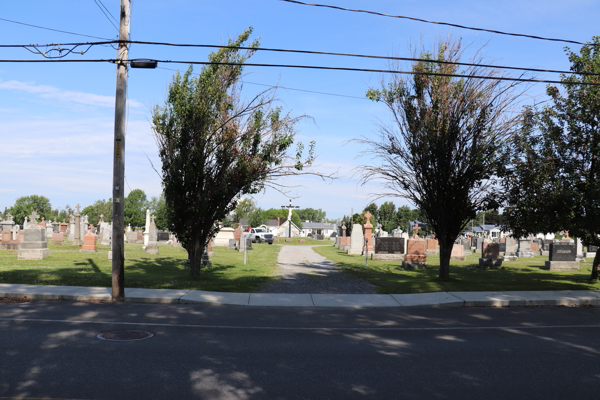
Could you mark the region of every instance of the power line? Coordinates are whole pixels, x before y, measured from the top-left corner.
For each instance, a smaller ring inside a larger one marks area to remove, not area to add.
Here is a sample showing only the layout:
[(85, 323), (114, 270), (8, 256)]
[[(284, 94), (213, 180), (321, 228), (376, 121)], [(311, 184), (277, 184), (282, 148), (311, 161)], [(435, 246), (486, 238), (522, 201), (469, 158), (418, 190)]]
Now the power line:
[[(501, 77), (483, 76), (463, 74), (452, 74), (427, 72), (389, 70), (343, 67), (335, 67), (304, 65), (280, 64), (244, 63), (212, 62), (171, 60), (163, 60), (149, 59), (158, 63), (170, 63), (200, 65), (217, 65), (240, 66), (271, 67), (309, 69), (360, 72), (373, 72), (395, 74), (420, 75), (469, 78), (474, 79), (495, 80), (534, 83), (549, 83), (565, 85), (600, 86), (600, 83), (586, 82), (575, 82), (551, 80), (533, 79), (506, 77)], [(106, 62), (117, 63), (122, 61), (118, 59), (101, 59), (69, 60), (61, 59), (57, 60), (47, 59), (41, 60), (0, 60), (0, 63), (43, 63), (82, 62)], [(128, 63), (137, 59), (129, 59)]]
[[(119, 30), (119, 29), (110, 18), (106, 11), (103, 8), (98, 2), (97, 0), (93, 0), (98, 7), (105, 16), (107, 19), (118, 32)], [(103, 3), (102, 5), (104, 6)], [(104, 8), (106, 8), (105, 6)]]
[(109, 41), (111, 40), (107, 38), (106, 38), (88, 35), (82, 34), (66, 31), (54, 29), (26, 23), (16, 21), (3, 18), (0, 18), (0, 20), (17, 24), (33, 27), (46, 30), (58, 32), (68, 34), (85, 37), (87, 37), (104, 40)]
[(506, 66), (500, 66), (488, 64), (469, 63), (421, 58), (386, 56), (371, 55), (348, 53), (327, 52), (321, 51), (272, 48), (256, 48), (241, 46), (211, 45), (199, 44), (185, 44), (162, 42), (134, 41), (129, 41), (126, 43), (131, 43), (151, 45), (159, 45), (181, 47), (225, 48), (230, 48), (234, 49), (277, 52), (284, 52), (308, 54), (342, 56), (364, 58), (381, 59), (403, 61), (426, 62), (441, 64), (447, 64), (467, 66), (473, 66), (485, 68), (491, 68), (517, 70), (536, 72), (558, 73), (571, 74), (573, 73), (583, 75), (600, 76), (600, 73), (588, 73), (584, 72), (580, 73), (571, 71), (522, 67)]
[[(470, 66), (485, 68), (490, 68), (536, 72), (570, 74), (575, 74), (585, 76), (600, 76), (600, 73), (578, 72), (573, 71), (522, 67), (460, 62), (422, 58), (407, 57), (385, 56), (345, 53), (292, 49), (270, 48), (256, 48), (241, 46), (235, 46), (204, 44), (189, 44), (162, 42), (136, 41), (131, 40), (127, 41), (111, 40), (113, 41), (99, 42), (71, 43), (61, 44), (35, 45), (39, 47), (43, 46), (72, 45), (102, 45), (124, 43), (130, 44), (157, 45), (180, 47), (219, 48), (225, 48), (258, 51), (283, 52), (307, 54), (340, 56), (379, 59), (401, 61), (426, 62), (431, 63)], [(30, 47), (33, 45), (0, 45), (0, 47)]]
[(585, 86), (600, 86), (600, 83), (584, 82), (577, 82), (573, 83), (554, 80), (528, 79), (524, 78), (482, 76), (463, 74), (455, 74), (409, 71), (387, 70), (361, 68), (341, 67), (314, 66), (308, 65), (274, 64), (246, 63), (209, 62), (189, 61), (156, 60), (151, 60), (161, 63), (177, 63), (197, 65), (219, 65), (242, 66), (271, 67), (307, 69), (348, 71), (359, 72), (372, 72), (396, 74), (420, 75), (453, 77), (460, 77), (476, 79), (495, 80), (536, 83), (574, 84)]
[(420, 18), (397, 15), (387, 14), (373, 11), (357, 9), (351, 9), (337, 6), (321, 4), (307, 3), (295, 0), (280, 0), (280, 1), (302, 5), (335, 9), (345, 11), (364, 13), (394, 18), (405, 19), (434, 24), (450, 26), (469, 30), (482, 31), (504, 35), (523, 37), (540, 40), (571, 43), (580, 45), (599, 46), (594, 43), (576, 41), (567, 39), (551, 38), (533, 35), (507, 32), (483, 28), (472, 27), (451, 23), (425, 20)]
[[(352, 98), (364, 100), (370, 100), (365, 97), (363, 97), (348, 95), (324, 92), (302, 89), (287, 87), (285, 86), (264, 84), (242, 80), (243, 84), (248, 84), (269, 87), (275, 87), (284, 89), (288, 90), (305, 92), (325, 95), (341, 97)], [(181, 72), (180, 70), (172, 69), (173, 68), (157, 67), (160, 69), (173, 71), (177, 72)], [(199, 73), (194, 75), (200, 75)]]
[(120, 23), (115, 17), (110, 10), (106, 7), (102, 1), (103, 0), (98, 0), (98, 1), (104, 8), (109, 14), (116, 23)]

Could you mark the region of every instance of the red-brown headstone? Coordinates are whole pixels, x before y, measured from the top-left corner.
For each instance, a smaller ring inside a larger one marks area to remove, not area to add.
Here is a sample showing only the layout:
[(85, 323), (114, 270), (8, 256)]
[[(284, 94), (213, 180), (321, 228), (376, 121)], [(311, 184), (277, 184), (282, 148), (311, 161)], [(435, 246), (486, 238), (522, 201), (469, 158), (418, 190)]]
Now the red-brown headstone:
[(409, 239), (407, 245), (407, 254), (416, 255), (425, 255), (426, 253), (427, 243), (426, 245), (426, 240), (422, 239)]
[(83, 251), (95, 251), (97, 250), (96, 245), (96, 235), (91, 232), (91, 224), (88, 232), (84, 237), (84, 243), (81, 249)]
[(499, 256), (499, 243), (491, 243), (484, 241), (482, 251), (482, 258), (488, 258), (497, 259)]

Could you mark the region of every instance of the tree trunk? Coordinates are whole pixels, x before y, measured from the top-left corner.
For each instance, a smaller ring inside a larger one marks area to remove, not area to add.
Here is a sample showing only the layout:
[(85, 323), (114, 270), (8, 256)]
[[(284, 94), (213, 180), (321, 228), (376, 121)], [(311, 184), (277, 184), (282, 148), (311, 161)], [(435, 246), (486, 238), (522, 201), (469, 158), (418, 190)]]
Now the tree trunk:
[(440, 240), (440, 266), (439, 277), (443, 279), (450, 279), (449, 273), (450, 259), (453, 245), (453, 241), (448, 242), (447, 238), (440, 237), (439, 242)]
[(204, 252), (204, 247), (200, 235), (196, 235), (193, 240), (192, 246), (192, 250), (190, 256), (190, 273), (192, 276), (196, 276), (200, 275), (202, 264), (202, 256)]
[(591, 274), (591, 279), (596, 281), (599, 277), (599, 267), (598, 269), (600, 262), (600, 251), (597, 251), (593, 261), (592, 269)]

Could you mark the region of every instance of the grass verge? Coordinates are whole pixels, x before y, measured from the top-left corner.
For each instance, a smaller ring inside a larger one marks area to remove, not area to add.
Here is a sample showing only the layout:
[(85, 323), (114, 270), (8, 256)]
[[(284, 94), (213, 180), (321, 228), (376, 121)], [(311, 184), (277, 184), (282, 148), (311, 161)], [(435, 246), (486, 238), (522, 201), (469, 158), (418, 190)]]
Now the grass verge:
[[(211, 291), (238, 292), (255, 292), (264, 285), (276, 280), (277, 256), (282, 247), (265, 244), (254, 244), (254, 250), (249, 251), (249, 265), (243, 265), (243, 253), (221, 247), (214, 247), (213, 266), (202, 271), (201, 276), (190, 276), (189, 269), (185, 264), (188, 255), (185, 250), (167, 245), (160, 245), (160, 255), (152, 255), (144, 253), (140, 244), (124, 244), (127, 255), (125, 262), (125, 286), (129, 288), (148, 288), (191, 289)], [(89, 286), (110, 287), (112, 283), (112, 262), (107, 259), (108, 246), (98, 246), (98, 253), (80, 253), (78, 247), (67, 245), (49, 245), (53, 255), (43, 260), (17, 260), (16, 251), (0, 251), (0, 283), (33, 284), (72, 286)]]
[(451, 261), (450, 280), (439, 279), (439, 255), (428, 256), (429, 267), (418, 270), (405, 270), (401, 267), (402, 261), (386, 261), (368, 260), (368, 268), (364, 268), (364, 257), (348, 255), (333, 246), (313, 248), (316, 252), (339, 265), (343, 272), (353, 277), (364, 279), (378, 286), (377, 292), (394, 294), (448, 291), (471, 291), (564, 290), (600, 290), (600, 282), (590, 281), (592, 259), (590, 258), (581, 263), (581, 271), (550, 271), (542, 269), (548, 257), (542, 256), (518, 259), (518, 261), (504, 263), (505, 267), (501, 269), (478, 269), (479, 254), (468, 255), (465, 261)]

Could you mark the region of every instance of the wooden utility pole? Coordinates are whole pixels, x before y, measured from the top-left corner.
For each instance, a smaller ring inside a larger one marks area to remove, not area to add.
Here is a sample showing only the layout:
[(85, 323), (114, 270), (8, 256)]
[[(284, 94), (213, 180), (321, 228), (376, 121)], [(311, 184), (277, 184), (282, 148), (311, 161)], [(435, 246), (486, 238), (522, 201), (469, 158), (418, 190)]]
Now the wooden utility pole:
[[(116, 95), (115, 108), (114, 139), (113, 170), (113, 212), (112, 253), (112, 301), (124, 301), (124, 185), (126, 109), (127, 77), (128, 43), (120, 43), (118, 51)], [(120, 41), (129, 41), (129, 34), (130, 0), (121, 0), (120, 19)]]

